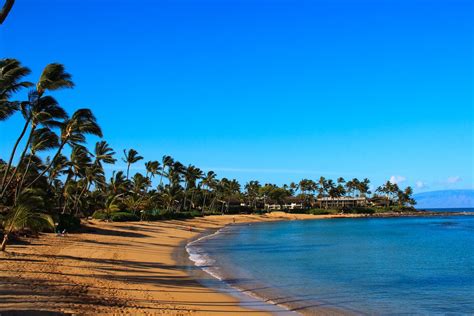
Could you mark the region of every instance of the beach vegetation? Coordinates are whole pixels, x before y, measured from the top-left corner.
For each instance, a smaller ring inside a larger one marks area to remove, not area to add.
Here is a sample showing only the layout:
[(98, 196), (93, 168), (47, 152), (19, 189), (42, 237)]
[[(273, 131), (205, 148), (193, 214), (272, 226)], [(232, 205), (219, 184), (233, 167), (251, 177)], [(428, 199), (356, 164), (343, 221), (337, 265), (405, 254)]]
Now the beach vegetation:
[(124, 169), (115, 165), (118, 159), (115, 149), (103, 138), (101, 127), (92, 110), (87, 108), (79, 108), (70, 115), (52, 95), (58, 90), (74, 88), (72, 76), (61, 63), (47, 64), (34, 84), (26, 79), (32, 72), (17, 59), (1, 59), (0, 64), (0, 121), (4, 121), (16, 115), (24, 119), (7, 157), (0, 157), (0, 213), (5, 240), (14, 232), (26, 228), (40, 230), (53, 217), (61, 228), (70, 231), (77, 229), (81, 219), (90, 217), (107, 221), (123, 221), (183, 219), (212, 214), (262, 213), (274, 210), (315, 214), (367, 213), (411, 210), (415, 202), (411, 196), (413, 192), (410, 187), (402, 188), (388, 181), (371, 193), (369, 179), (319, 178), (306, 178), (289, 184), (279, 185), (252, 180), (242, 185), (235, 179), (219, 178), (213, 170), (203, 170), (193, 164), (185, 164), (166, 154), (160, 159), (143, 162), (145, 158), (135, 149), (123, 149), (121, 160), (125, 165)]

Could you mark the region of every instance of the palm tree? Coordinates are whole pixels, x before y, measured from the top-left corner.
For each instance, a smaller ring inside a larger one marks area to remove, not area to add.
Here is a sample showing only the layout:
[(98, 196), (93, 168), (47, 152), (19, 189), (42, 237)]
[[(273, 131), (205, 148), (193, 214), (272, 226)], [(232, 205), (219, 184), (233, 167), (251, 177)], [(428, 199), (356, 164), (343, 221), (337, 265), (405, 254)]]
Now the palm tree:
[(52, 91), (67, 88), (73, 88), (74, 86), (71, 75), (65, 71), (64, 65), (57, 63), (51, 63), (44, 68), (42, 73), (36, 85), (36, 89), (40, 97), (43, 95), (46, 90)]
[(4, 235), (2, 243), (0, 247), (0, 251), (5, 251), (9, 237), (13, 232), (27, 227), (33, 230), (38, 231), (44, 228), (50, 228), (54, 229), (54, 223), (52, 219), (49, 215), (43, 214), (38, 212), (39, 208), (43, 205), (43, 200), (41, 194), (34, 190), (29, 190), (24, 192), (23, 192), (19, 198), (17, 205), (13, 207), (13, 208), (6, 218), (4, 225)]
[(59, 155), (56, 159), (52, 160), (48, 157), (46, 161), (46, 165), (52, 164), (51, 165), (51, 167), (48, 172), (48, 179), (50, 186), (59, 176), (67, 173), (67, 168), (69, 163), (68, 159), (64, 156), (63, 155)]
[(255, 209), (256, 209), (257, 203), (257, 197), (258, 199), (260, 193), (261, 185), (258, 181), (249, 181), (244, 187), (246, 191), (245, 194), (246, 194), (249, 201), (249, 204)]
[(114, 172), (110, 180), (110, 184), (109, 189), (114, 195), (123, 194), (129, 190), (130, 182), (124, 175), (123, 171), (118, 171), (120, 172)]
[(106, 220), (110, 220), (112, 213), (120, 210), (120, 198), (121, 198), (123, 194), (119, 194), (117, 195), (110, 195), (106, 198), (105, 205), (103, 210), (106, 215)]
[(13, 6), (15, 1), (13, 0), (6, 0), (3, 7), (0, 11), (0, 24), (4, 24), (3, 23), (8, 15)]
[(226, 206), (227, 212), (229, 211), (230, 203), (232, 197), (240, 193), (240, 189), (241, 187), (237, 180), (235, 179), (234, 179), (230, 181), (224, 178), (224, 179), (228, 181), (223, 181), (222, 185), (223, 183), (224, 192), (227, 196), (227, 201)]
[[(66, 116), (64, 110), (58, 106), (57, 102), (50, 97), (45, 99), (42, 96), (46, 90), (52, 91), (67, 88), (72, 88), (74, 84), (71, 79), (71, 75), (65, 71), (64, 65), (54, 63), (52, 64), (48, 64), (44, 69), (36, 85), (36, 91), (32, 91), (29, 95), (29, 101), (21, 103), (22, 112), (25, 119), (25, 124), (13, 148), (0, 186), (0, 190), (4, 189), (6, 179), (9, 172), (18, 146), (26, 133), (28, 127), (35, 117), (36, 117), (38, 121), (46, 120), (51, 120), (51, 118), (65, 118)], [(11, 88), (11, 81), (10, 79), (10, 89), (8, 89), (9, 86), (1, 87), (0, 89), (7, 91), (6, 94), (14, 92), (16, 90)], [(22, 70), (22, 74), (28, 74), (29, 70)], [(25, 86), (25, 84), (22, 84), (15, 89)], [(31, 85), (30, 83), (26, 83), (26, 87)], [(36, 122), (35, 126), (41, 122)], [(52, 117), (48, 117), (48, 115), (53, 115)], [(29, 142), (27, 142), (26, 147), (27, 147)]]
[(170, 156), (165, 155), (165, 156), (162, 157), (162, 166), (160, 174), (160, 182), (159, 187), (162, 187), (163, 183), (163, 176), (165, 176), (166, 170), (167, 167), (168, 169), (173, 166), (174, 162), (174, 159)]
[(19, 61), (15, 59), (1, 59), (0, 62), (0, 121), (6, 120), (19, 109), (19, 102), (11, 101), (8, 100), (17, 92), (23, 88), (31, 87), (33, 84), (27, 81), (22, 81), (24, 77), (30, 74), (30, 69), (23, 67)]
[[(21, 191), (22, 187), (30, 169), (31, 163), (34, 156), (39, 152), (53, 149), (59, 147), (59, 139), (57, 135), (48, 128), (44, 127), (36, 130), (33, 133), (30, 144), (30, 152), (27, 161), (25, 169), (23, 170), (23, 174), (20, 182), (17, 188), (17, 197)], [(20, 162), (17, 168), (17, 170), (20, 166)]]
[(129, 179), (129, 176), (130, 166), (135, 163), (143, 159), (143, 157), (139, 155), (137, 151), (133, 149), (131, 149), (127, 152), (126, 148), (125, 150), (124, 148), (124, 158), (121, 159), (127, 164), (127, 171), (126, 178)]
[[(58, 119), (62, 120), (67, 118), (66, 112), (58, 104), (54, 98), (48, 96), (39, 98), (37, 93), (34, 91), (29, 94), (29, 98), (28, 102), (23, 102), (21, 106), (21, 110), (26, 122), (22, 133), (16, 143), (7, 167), (6, 171), (10, 168), (17, 146), (25, 134), (29, 125), (30, 127), (30, 132), (23, 151), (20, 156), (18, 166), (22, 164), (24, 158), (26, 154), (35, 131), (40, 125), (47, 127), (52, 127), (59, 126), (61, 123), (57, 121)], [(17, 167), (11, 176), (9, 181), (5, 184), (7, 177), (4, 175), (1, 186), (2, 190), (0, 197), (4, 195), (16, 173), (18, 171), (18, 167)]]
[[(186, 183), (185, 188), (184, 196), (183, 209), (186, 209), (188, 191), (194, 189), (196, 185), (196, 181), (201, 178), (202, 178), (203, 174), (203, 172), (198, 168), (192, 165), (190, 165), (186, 168), (184, 168), (184, 179)], [(191, 198), (191, 204), (193, 204), (193, 198)]]
[(36, 177), (26, 188), (30, 187), (47, 173), (52, 166), (55, 160), (60, 154), (65, 145), (68, 144), (73, 147), (78, 144), (84, 143), (86, 139), (85, 135), (91, 134), (102, 138), (102, 132), (100, 127), (97, 123), (96, 119), (91, 110), (87, 109), (79, 109), (73, 114), (71, 118), (65, 121), (61, 126), (60, 145), (55, 155), (52, 159), (49, 165), (47, 165), (43, 172)]
[(113, 157), (116, 153), (115, 152), (109, 145), (106, 141), (100, 141), (96, 143), (94, 152), (95, 162), (93, 162), (97, 165), (102, 166), (102, 162), (108, 164), (114, 164), (117, 160)]
[(204, 212), (206, 203), (206, 199), (208, 194), (208, 190), (216, 185), (216, 175), (214, 171), (209, 171), (206, 175), (202, 180), (202, 186), (204, 190), (204, 188), (208, 189), (204, 191), (203, 203), (202, 208), (202, 212)]
[(83, 181), (82, 189), (78, 195), (76, 191), (76, 195), (74, 203), (74, 208), (77, 214), (79, 211), (78, 205), (85, 193), (89, 191), (92, 185), (95, 185), (96, 188), (103, 187), (105, 186), (105, 176), (103, 168), (98, 164), (94, 163), (92, 164), (88, 164), (86, 165), (84, 174)]
[(149, 162), (145, 163), (146, 173), (147, 171), (146, 177), (152, 179), (155, 177), (153, 176), (160, 174), (160, 163), (157, 161), (147, 161)]

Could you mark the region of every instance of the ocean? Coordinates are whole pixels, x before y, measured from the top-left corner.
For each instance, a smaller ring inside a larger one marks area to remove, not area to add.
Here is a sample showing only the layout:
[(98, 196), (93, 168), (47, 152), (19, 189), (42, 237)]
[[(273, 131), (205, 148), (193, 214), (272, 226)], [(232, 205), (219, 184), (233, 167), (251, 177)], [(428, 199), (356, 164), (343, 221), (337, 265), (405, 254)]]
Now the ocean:
[[(438, 217), (362, 218), (272, 222), (229, 226), (212, 235), (191, 243), (187, 247), (191, 260), (207, 272), (229, 286), (268, 302), (275, 303), (304, 314), (314, 314), (324, 310), (328, 311), (359, 314), (380, 314), (459, 315), (474, 314), (474, 216), (444, 216)], [(466, 213), (474, 210), (466, 208)]]

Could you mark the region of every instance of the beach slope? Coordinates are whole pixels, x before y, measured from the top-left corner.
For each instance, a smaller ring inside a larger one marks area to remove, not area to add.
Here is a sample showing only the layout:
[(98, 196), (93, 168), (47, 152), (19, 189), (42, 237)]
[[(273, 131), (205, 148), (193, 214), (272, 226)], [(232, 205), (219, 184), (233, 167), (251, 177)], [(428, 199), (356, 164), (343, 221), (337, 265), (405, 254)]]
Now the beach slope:
[(176, 252), (184, 247), (186, 242), (200, 235), (233, 223), (318, 218), (322, 216), (273, 213), (266, 215), (210, 216), (183, 221), (174, 220), (157, 222), (109, 223), (94, 221), (87, 222), (83, 233), (69, 235), (62, 237), (51, 234), (45, 234), (39, 238), (29, 240), (30, 245), (16, 245), (9, 247), (9, 254), (0, 254), (0, 313), (12, 312), (35, 313), (42, 311), (79, 314), (156, 314), (175, 315), (198, 314), (228, 314), (265, 315), (262, 311), (263, 303), (249, 303), (250, 309), (242, 307), (239, 301), (233, 297), (202, 286), (195, 276), (191, 277), (187, 270), (189, 266), (180, 266), (176, 260)]

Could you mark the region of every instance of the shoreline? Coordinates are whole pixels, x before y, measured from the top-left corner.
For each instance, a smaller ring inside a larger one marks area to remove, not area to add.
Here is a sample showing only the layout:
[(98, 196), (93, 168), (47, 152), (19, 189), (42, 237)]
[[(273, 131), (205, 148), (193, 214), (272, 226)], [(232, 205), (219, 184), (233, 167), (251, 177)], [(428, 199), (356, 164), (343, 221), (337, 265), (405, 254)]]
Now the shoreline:
[[(42, 234), (40, 238), (26, 238), (26, 243), (10, 245), (8, 254), (0, 254), (0, 314), (28, 313), (35, 315), (40, 312), (85, 315), (95, 314), (172, 315), (246, 314), (251, 315), (270, 315), (256, 308), (244, 308), (236, 298), (205, 287), (173, 259), (173, 252), (183, 243), (208, 229), (216, 229), (233, 222), (233, 217), (238, 222), (256, 222), (289, 219), (287, 215), (277, 213), (269, 215), (238, 215), (210, 216), (188, 220), (174, 220), (151, 222), (134, 222), (112, 223), (89, 221), (82, 232), (61, 237), (51, 234)], [(303, 215), (299, 216), (291, 215), (291, 219), (300, 218), (317, 218), (314, 216)]]
[[(227, 280), (222, 278), (215, 273), (210, 271), (207, 266), (201, 267), (194, 261), (190, 257), (190, 253), (188, 249), (189, 245), (207, 238), (212, 238), (219, 235), (225, 228), (236, 229), (246, 223), (236, 224), (232, 223), (217, 229), (211, 229), (202, 233), (195, 238), (190, 239), (185, 243), (184, 248), (176, 249), (176, 253), (181, 253), (181, 258), (183, 255), (187, 258), (177, 262), (187, 262), (197, 268), (201, 275), (203, 273), (214, 281), (208, 282), (200, 282), (205, 286), (231, 296), (239, 300), (239, 305), (248, 308), (257, 307), (263, 312), (269, 312), (273, 315), (281, 315), (285, 316), (298, 315), (313, 315), (314, 311), (305, 313), (306, 306), (291, 306), (286, 303), (274, 301), (273, 299), (266, 298), (252, 288), (259, 289), (269, 287), (264, 283), (259, 282), (253, 283), (253, 288), (240, 287), (237, 285), (230, 284)], [(355, 315), (355, 313), (348, 310), (343, 310), (335, 306), (322, 306), (323, 302), (312, 302), (321, 306), (317, 307), (318, 315), (330, 315), (334, 316)], [(330, 218), (317, 218), (287, 219), (255, 222), (255, 224), (267, 224), (285, 221), (296, 221), (315, 220), (332, 219)], [(286, 298), (284, 294), (280, 293)]]
[[(335, 218), (368, 218), (364, 215), (322, 215), (290, 214), (279, 212), (262, 215), (217, 215), (187, 220), (174, 220), (151, 222), (134, 222), (110, 223), (91, 221), (87, 222), (83, 232), (62, 237), (51, 234), (44, 234), (39, 238), (26, 239), (30, 245), (16, 244), (9, 248), (10, 254), (0, 254), (0, 314), (7, 315), (9, 313), (28, 312), (34, 315), (40, 312), (84, 315), (91, 314), (123, 314), (146, 315), (154, 314), (173, 315), (245, 314), (254, 315), (269, 315), (254, 302), (247, 306), (231, 295), (214, 290), (203, 285), (199, 277), (191, 275), (188, 265), (178, 262), (175, 256), (177, 250), (184, 249), (188, 242), (207, 231), (219, 229), (233, 223), (234, 217), (236, 223), (264, 222), (290, 220), (311, 220)], [(453, 216), (453, 214), (436, 214), (436, 216)], [(432, 216), (425, 214), (418, 214), (418, 216)]]
[(285, 306), (266, 300), (255, 293), (249, 290), (242, 289), (227, 283), (226, 281), (211, 272), (206, 267), (202, 267), (190, 258), (191, 254), (189, 251), (188, 246), (194, 243), (214, 236), (220, 233), (220, 231), (230, 226), (236, 226), (231, 223), (219, 228), (209, 229), (188, 240), (182, 242), (180, 247), (175, 248), (174, 258), (178, 264), (186, 264), (193, 267), (187, 272), (193, 277), (198, 278), (200, 283), (206, 287), (224, 294), (234, 297), (239, 305), (245, 308), (252, 309), (256, 309), (261, 312), (268, 312), (272, 314), (287, 316), (288, 315), (302, 315), (293, 311), (292, 311)]

